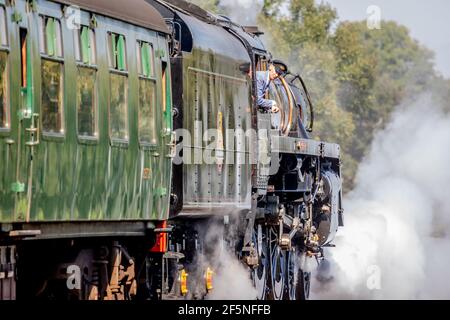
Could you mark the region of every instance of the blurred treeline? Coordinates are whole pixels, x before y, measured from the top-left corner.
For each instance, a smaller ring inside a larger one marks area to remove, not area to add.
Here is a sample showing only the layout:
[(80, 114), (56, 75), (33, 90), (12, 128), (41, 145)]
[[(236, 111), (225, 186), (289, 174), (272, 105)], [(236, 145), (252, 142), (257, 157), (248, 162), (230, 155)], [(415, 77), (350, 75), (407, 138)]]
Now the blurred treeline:
[[(257, 3), (252, 9), (256, 8), (260, 11), (256, 22), (265, 33), (263, 39), (275, 58), (288, 62), (291, 71), (302, 75), (311, 94), (316, 116), (314, 138), (341, 144), (343, 159), (343, 171), (346, 191), (351, 190), (358, 163), (362, 161), (371, 144), (374, 133), (385, 125), (396, 106), (409, 101), (413, 102), (421, 93), (428, 92), (433, 94), (435, 102), (450, 111), (450, 81), (444, 78), (434, 70), (434, 54), (412, 38), (407, 28), (392, 21), (382, 21), (379, 29), (369, 30), (366, 21), (356, 22), (338, 21), (338, 12), (325, 2), (319, 3), (313, 0), (264, 0)], [(233, 11), (218, 0), (192, 0), (209, 11), (225, 14)]]

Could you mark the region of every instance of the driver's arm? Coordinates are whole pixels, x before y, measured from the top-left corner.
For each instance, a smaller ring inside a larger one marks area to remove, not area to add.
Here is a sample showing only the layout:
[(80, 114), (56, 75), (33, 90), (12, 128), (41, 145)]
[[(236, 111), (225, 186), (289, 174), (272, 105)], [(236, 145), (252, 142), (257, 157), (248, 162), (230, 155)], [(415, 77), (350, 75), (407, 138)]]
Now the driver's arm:
[(264, 80), (260, 79), (257, 79), (257, 105), (265, 111), (269, 112), (276, 103), (272, 100), (266, 99), (264, 98), (265, 94), (264, 86), (265, 86)]

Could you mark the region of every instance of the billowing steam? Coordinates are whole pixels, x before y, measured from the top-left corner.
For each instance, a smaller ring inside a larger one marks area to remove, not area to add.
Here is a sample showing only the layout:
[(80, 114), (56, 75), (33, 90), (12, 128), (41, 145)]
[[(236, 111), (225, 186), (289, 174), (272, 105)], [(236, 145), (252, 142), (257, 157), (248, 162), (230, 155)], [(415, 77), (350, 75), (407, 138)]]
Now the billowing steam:
[[(206, 297), (206, 299), (217, 300), (248, 300), (255, 299), (256, 295), (256, 290), (253, 286), (250, 276), (250, 269), (242, 263), (234, 253), (234, 242), (237, 238), (235, 229), (227, 229), (223, 221), (211, 221), (206, 225), (200, 227), (199, 232), (204, 233), (204, 237), (207, 248), (197, 257), (197, 265), (199, 270), (203, 270), (209, 267), (214, 271), (213, 282), (213, 289)], [(237, 218), (240, 212), (230, 212), (228, 216), (232, 219)]]
[(221, 258), (222, 263), (217, 267), (214, 282), (214, 289), (207, 298), (217, 300), (248, 300), (255, 299), (256, 295), (256, 291), (253, 286), (249, 276), (249, 271), (247, 267), (244, 267), (242, 263), (233, 255), (228, 251), (222, 251)]
[(313, 283), (313, 298), (346, 299), (450, 299), (450, 293), (450, 156), (450, 116), (434, 106), (429, 96), (422, 96), (415, 104), (400, 107), (393, 115), (393, 119), (386, 129), (378, 134), (374, 140), (370, 153), (366, 160), (360, 165), (355, 188), (344, 201), (346, 212), (345, 227), (340, 229), (335, 242), (336, 248), (329, 249), (327, 253), (331, 259), (331, 268), (328, 274), (331, 280), (325, 283)]
[(261, 11), (262, 7), (262, 1), (252, 0), (220, 0), (220, 6), (225, 9), (227, 15), (234, 21), (239, 23), (243, 25), (251, 25), (255, 23), (258, 15)]
[[(423, 96), (413, 104), (398, 107), (386, 129), (376, 135), (369, 155), (360, 166), (357, 177), (356, 187), (344, 200), (346, 211), (345, 227), (339, 230), (335, 243), (337, 247), (327, 250), (326, 255), (332, 264), (330, 270), (318, 274), (325, 283), (313, 279), (311, 298), (319, 299), (450, 299), (450, 189), (448, 185), (450, 181), (450, 115), (432, 105), (430, 96)], [(256, 296), (247, 270), (221, 240), (224, 236), (221, 223), (207, 227), (207, 243), (215, 244), (213, 251), (203, 258), (204, 262), (213, 267), (215, 271), (214, 289), (208, 299), (252, 299)]]
[[(450, 116), (431, 102), (431, 96), (425, 95), (413, 103), (408, 103), (398, 108), (386, 129), (376, 135), (368, 156), (359, 167), (355, 189), (344, 198), (345, 218), (345, 227), (339, 229), (335, 243), (336, 247), (327, 250), (326, 254), (331, 264), (331, 269), (319, 275), (327, 282), (318, 282), (313, 278), (311, 297), (318, 299), (450, 299)], [(254, 24), (262, 2), (258, 0), (221, 0), (220, 4), (234, 21), (244, 24)], [(218, 271), (224, 284), (223, 289), (217, 290), (215, 298), (233, 298), (248, 282), (243, 280), (239, 289), (233, 289), (236, 274), (241, 274), (243, 279), (247, 279), (247, 275), (235, 259), (229, 259), (229, 266), (224, 264)]]

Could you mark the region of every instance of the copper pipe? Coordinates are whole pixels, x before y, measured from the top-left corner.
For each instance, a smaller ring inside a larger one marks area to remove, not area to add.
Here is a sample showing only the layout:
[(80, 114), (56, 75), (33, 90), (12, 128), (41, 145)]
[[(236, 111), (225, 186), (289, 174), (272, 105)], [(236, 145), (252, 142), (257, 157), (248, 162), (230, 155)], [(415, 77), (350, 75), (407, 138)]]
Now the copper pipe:
[(293, 110), (294, 110), (293, 101), (290, 89), (285, 79), (286, 78), (280, 77), (280, 79), (286, 92), (288, 99), (289, 110), (289, 114), (287, 124), (284, 123), (284, 118), (286, 117), (283, 117), (283, 121), (282, 123), (281, 130), (284, 136), (288, 136), (291, 129), (292, 124)]

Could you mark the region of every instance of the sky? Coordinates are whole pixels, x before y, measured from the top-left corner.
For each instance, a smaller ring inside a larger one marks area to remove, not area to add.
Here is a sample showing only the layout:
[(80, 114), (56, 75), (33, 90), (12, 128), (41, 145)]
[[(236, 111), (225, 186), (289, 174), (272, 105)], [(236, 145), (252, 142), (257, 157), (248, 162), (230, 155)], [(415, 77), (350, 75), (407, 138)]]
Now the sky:
[(409, 28), (412, 36), (424, 45), (435, 52), (436, 70), (447, 78), (450, 78), (450, 1), (446, 0), (322, 0), (329, 3), (337, 10), (340, 20), (365, 20), (370, 15), (366, 12), (369, 6), (374, 5), (380, 8), (381, 19), (386, 20), (393, 20)]

